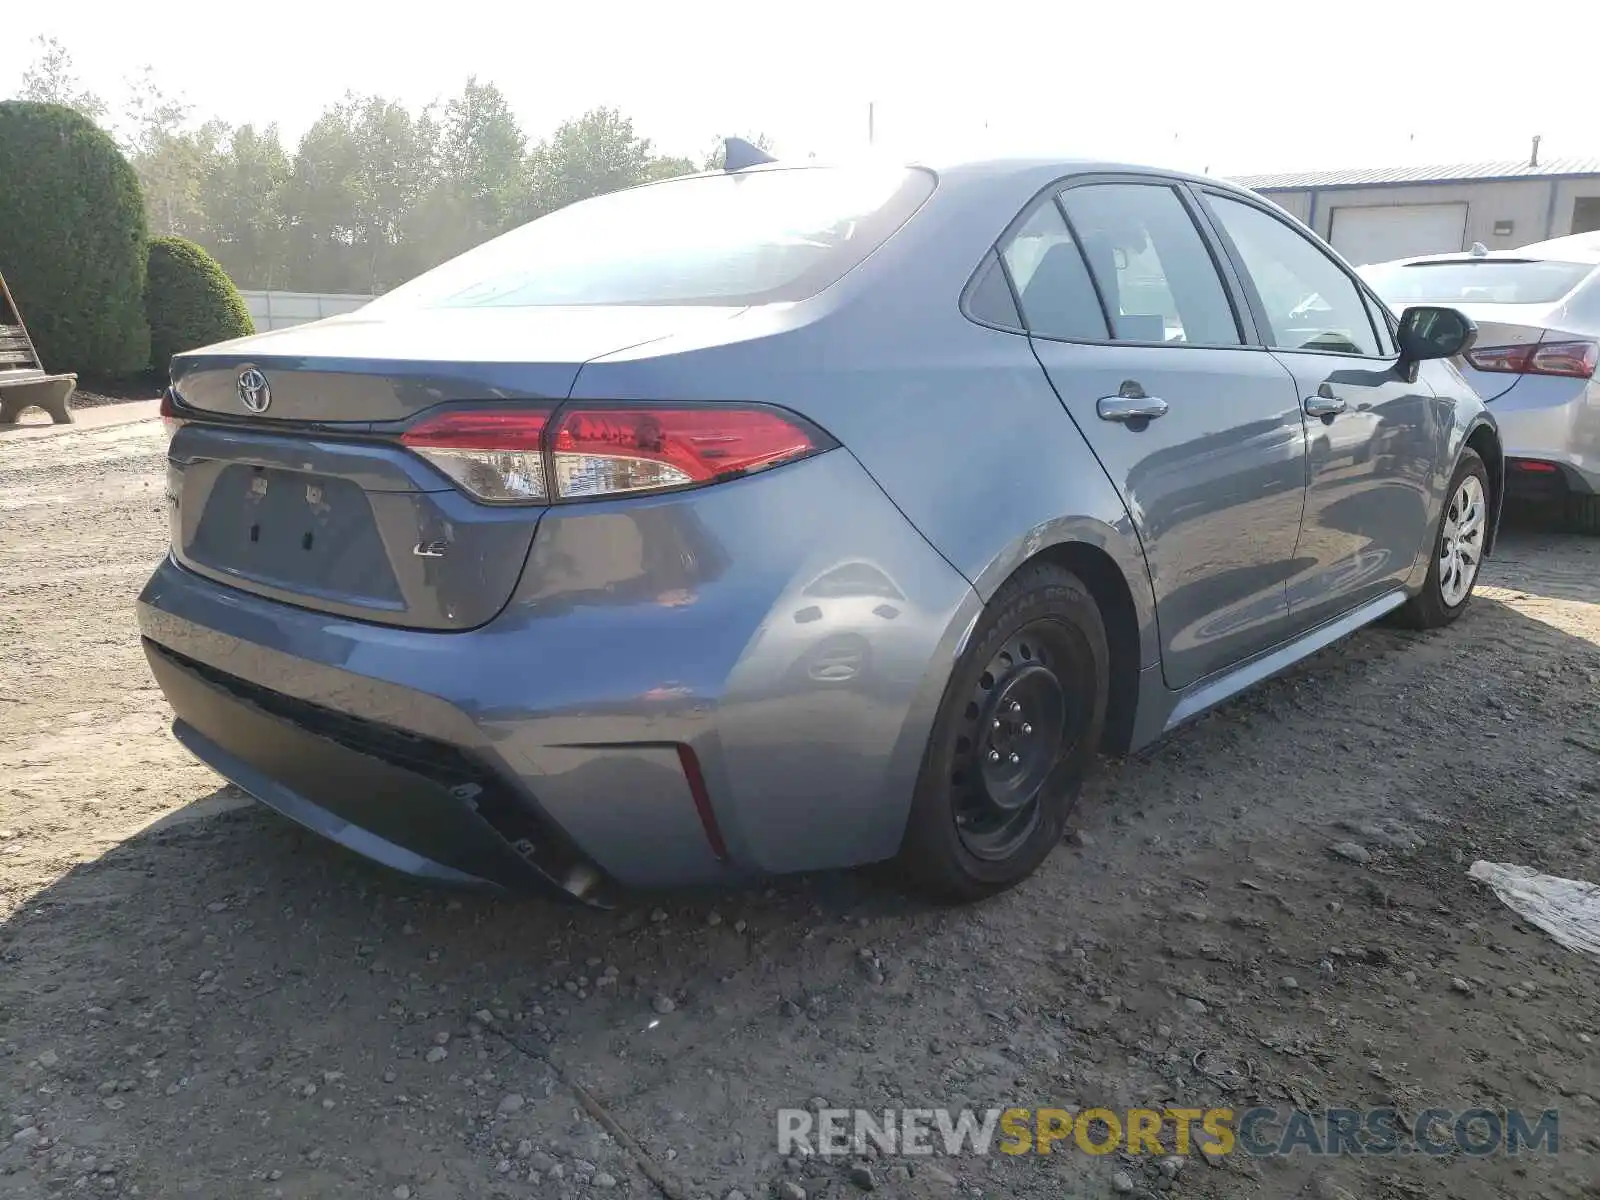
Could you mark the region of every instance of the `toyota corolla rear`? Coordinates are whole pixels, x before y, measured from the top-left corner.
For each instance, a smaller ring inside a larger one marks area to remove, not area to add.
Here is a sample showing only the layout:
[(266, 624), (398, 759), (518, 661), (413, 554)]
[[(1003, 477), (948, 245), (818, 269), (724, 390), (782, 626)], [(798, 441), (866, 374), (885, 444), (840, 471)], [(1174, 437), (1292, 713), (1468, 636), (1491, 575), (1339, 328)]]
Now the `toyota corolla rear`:
[(175, 710), (174, 734), (212, 768), (286, 815), (383, 864), (441, 880), (514, 886), (541, 880), (591, 898), (608, 883), (673, 883), (887, 858), (897, 846), (905, 811), (880, 802), (914, 771), (931, 714), (929, 666), (972, 590), (921, 538), (804, 399), (826, 381), (829, 290), (893, 237), (934, 192), (933, 176), (916, 170), (756, 170), (666, 183), (576, 205), (469, 252), (354, 314), (178, 356), (167, 403), (172, 551), (142, 592), (138, 616), (152, 670)]
[(1366, 268), (1362, 271), (1387, 303), (1399, 310), (1412, 303), (1450, 304), (1469, 315), (1480, 327), (1477, 342), (1464, 358), (1463, 374), (1493, 409), (1506, 445), (1509, 489), (1524, 498), (1551, 498), (1600, 492), (1600, 385), (1594, 378), (1600, 363), (1600, 276), (1593, 261), (1572, 262), (1541, 257), (1536, 246), (1524, 250), (1472, 255), (1444, 255)]

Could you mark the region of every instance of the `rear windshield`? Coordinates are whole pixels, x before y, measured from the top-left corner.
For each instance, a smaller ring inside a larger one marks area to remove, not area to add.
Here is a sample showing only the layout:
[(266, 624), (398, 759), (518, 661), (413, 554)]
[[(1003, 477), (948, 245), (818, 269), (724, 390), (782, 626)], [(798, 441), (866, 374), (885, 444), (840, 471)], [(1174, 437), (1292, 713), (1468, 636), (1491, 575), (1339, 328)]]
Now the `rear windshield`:
[(618, 192), (571, 205), (492, 240), (432, 270), (374, 302), (368, 309), (507, 307), (585, 305), (741, 305), (804, 299), (834, 282), (884, 242), (929, 197), (936, 183), (929, 172), (913, 169), (803, 167), (691, 177)]
[(1360, 272), (1386, 302), (1392, 305), (1428, 302), (1519, 304), (1550, 303), (1566, 295), (1594, 268), (1593, 264), (1546, 261), (1525, 261), (1481, 259), (1381, 265), (1361, 268)]

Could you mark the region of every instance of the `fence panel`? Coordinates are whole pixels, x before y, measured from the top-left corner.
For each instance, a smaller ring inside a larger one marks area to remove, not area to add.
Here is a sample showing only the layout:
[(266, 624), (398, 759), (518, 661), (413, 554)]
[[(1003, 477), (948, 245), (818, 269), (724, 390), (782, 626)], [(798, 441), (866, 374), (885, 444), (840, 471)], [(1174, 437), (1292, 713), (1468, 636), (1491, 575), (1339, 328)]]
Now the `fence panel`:
[(273, 291), (242, 290), (241, 294), (258, 332), (287, 327), (358, 309), (376, 297), (370, 295), (350, 294), (331, 294)]

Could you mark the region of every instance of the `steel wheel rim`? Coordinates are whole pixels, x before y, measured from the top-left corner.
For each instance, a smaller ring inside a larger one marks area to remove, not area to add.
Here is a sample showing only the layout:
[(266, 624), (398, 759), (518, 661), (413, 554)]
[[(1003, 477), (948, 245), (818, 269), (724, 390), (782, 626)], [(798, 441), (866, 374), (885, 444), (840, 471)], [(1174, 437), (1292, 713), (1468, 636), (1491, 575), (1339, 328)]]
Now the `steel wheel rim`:
[(1462, 481), (1449, 501), (1441, 533), (1438, 562), (1438, 574), (1441, 597), (1447, 607), (1454, 608), (1464, 602), (1471, 590), (1481, 565), (1487, 524), (1487, 506), (1483, 485), (1476, 475), (1469, 474)]
[(1032, 835), (1040, 820), (1042, 804), (1058, 765), (1075, 741), (1078, 712), (1071, 691), (1056, 672), (1067, 660), (1061, 647), (1065, 628), (1055, 621), (1035, 621), (1017, 631), (997, 650), (978, 677), (964, 709), (962, 733), (957, 737), (950, 776), (956, 831), (962, 846), (975, 857), (992, 861), (1008, 858)]

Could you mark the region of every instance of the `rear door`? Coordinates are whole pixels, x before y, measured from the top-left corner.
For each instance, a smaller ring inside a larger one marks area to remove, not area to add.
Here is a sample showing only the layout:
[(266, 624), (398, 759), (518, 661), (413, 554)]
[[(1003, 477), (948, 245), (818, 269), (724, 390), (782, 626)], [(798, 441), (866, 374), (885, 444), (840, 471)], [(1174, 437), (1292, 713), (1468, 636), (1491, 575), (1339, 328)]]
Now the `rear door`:
[(1429, 477), (1438, 469), (1448, 419), (1427, 383), (1402, 374), (1386, 315), (1344, 266), (1316, 240), (1265, 206), (1232, 194), (1206, 190), (1204, 200), (1240, 268), (1263, 340), (1295, 376), (1309, 442), (1309, 485), (1298, 553), (1301, 566), (1289, 584), (1291, 618), (1297, 630), (1317, 625), (1399, 586), (1408, 576), (1428, 538)]
[(1305, 488), (1305, 442), (1292, 379), (1271, 355), (1251, 348), (1223, 276), (1182, 189), (1156, 177), (1096, 176), (1075, 181), (1038, 201), (1006, 241), (1002, 254), (1035, 350), (1057, 394), (1121, 495), (1144, 550), (1154, 586), (1166, 684), (1178, 690), (1282, 639), (1287, 613), (1285, 582), (1291, 574)]

